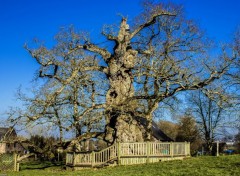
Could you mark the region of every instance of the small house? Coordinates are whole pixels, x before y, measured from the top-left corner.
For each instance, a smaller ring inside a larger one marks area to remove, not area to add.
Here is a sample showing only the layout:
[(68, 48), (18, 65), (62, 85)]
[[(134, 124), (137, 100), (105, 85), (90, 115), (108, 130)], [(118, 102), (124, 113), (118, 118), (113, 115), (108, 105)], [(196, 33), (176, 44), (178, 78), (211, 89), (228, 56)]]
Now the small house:
[(6, 128), (0, 127), (0, 154), (3, 153), (22, 153), (24, 150), (22, 146), (19, 142), (16, 141), (17, 137), (17, 134), (14, 128)]

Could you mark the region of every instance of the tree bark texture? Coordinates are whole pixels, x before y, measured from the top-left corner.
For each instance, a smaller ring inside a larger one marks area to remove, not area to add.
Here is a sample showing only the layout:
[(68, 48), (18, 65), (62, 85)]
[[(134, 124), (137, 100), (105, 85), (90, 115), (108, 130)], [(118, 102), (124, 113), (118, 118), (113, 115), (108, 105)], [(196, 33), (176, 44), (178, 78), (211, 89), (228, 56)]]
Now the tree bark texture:
[(136, 57), (138, 53), (137, 51), (132, 49), (130, 43), (130, 36), (128, 24), (126, 23), (126, 19), (122, 19), (121, 25), (118, 36), (118, 42), (116, 45), (113, 56), (110, 58), (109, 65), (109, 75), (110, 87), (107, 93), (106, 99), (107, 111), (107, 116), (106, 135), (105, 140), (111, 143), (115, 141), (122, 142), (132, 142), (143, 141), (142, 127), (133, 117), (133, 113), (131, 107), (131, 103), (127, 102), (129, 98), (133, 97), (134, 93), (132, 70), (135, 64)]

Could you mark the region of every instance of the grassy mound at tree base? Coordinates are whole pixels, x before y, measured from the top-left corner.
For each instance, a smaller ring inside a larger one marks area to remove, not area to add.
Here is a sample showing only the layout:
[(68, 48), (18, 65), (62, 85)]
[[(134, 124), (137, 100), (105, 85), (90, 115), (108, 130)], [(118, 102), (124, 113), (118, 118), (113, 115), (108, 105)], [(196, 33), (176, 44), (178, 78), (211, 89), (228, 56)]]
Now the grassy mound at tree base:
[(58, 176), (56, 175), (77, 176), (113, 176), (170, 176), (175, 175), (180, 176), (184, 175), (195, 176), (201, 175), (202, 176), (220, 176), (229, 176), (227, 175), (236, 176), (240, 176), (240, 155), (231, 155), (231, 156), (209, 157), (211, 156), (193, 158), (189, 158), (181, 161), (173, 161), (163, 162), (148, 164), (128, 166), (123, 166), (111, 167), (100, 169), (87, 169), (79, 171), (69, 171), (63, 170), (62, 166), (55, 165), (51, 165), (47, 168), (47, 164), (36, 163), (29, 164), (31, 163), (26, 163), (21, 166), (22, 170), (19, 172), (12, 173), (7, 173), (6, 172), (7, 176), (13, 175), (22, 176)]

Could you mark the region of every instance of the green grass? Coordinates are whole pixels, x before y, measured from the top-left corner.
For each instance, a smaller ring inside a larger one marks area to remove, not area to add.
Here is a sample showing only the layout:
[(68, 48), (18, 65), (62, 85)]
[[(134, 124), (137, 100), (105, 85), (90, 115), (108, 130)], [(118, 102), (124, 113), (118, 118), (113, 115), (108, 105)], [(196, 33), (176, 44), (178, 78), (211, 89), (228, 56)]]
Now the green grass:
[(157, 176), (170, 176), (174, 175), (179, 176), (187, 175), (192, 176), (215, 176), (229, 176), (227, 175), (236, 176), (240, 176), (240, 155), (231, 155), (233, 156), (207, 157), (190, 158), (180, 161), (172, 161), (147, 164), (128, 166), (121, 166), (111, 167), (100, 169), (86, 169), (79, 171), (69, 171), (63, 170), (62, 166), (59, 166), (48, 163), (42, 163), (22, 164), (20, 172), (11, 172), (7, 173), (6, 172), (7, 176), (13, 175), (22, 176), (53, 176), (57, 175), (76, 176), (123, 176)]

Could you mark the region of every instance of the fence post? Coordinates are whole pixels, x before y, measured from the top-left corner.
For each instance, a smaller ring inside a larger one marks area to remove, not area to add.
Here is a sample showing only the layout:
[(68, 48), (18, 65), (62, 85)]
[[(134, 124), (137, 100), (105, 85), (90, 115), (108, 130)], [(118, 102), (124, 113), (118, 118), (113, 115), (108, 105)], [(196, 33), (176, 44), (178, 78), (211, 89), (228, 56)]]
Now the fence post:
[(73, 166), (75, 166), (75, 152), (73, 152)]
[(219, 141), (217, 141), (217, 146), (216, 144), (217, 150), (216, 156), (219, 156)]
[(149, 163), (150, 158), (149, 160), (150, 150), (150, 144), (148, 140), (146, 144), (147, 146), (146, 145), (147, 153), (147, 158), (146, 163)]
[(92, 168), (94, 166), (95, 162), (95, 153), (96, 152), (92, 151), (91, 156), (92, 160), (91, 158), (91, 162)]
[(185, 140), (184, 147), (185, 145), (185, 158), (188, 154), (188, 144)]
[(17, 171), (17, 154), (15, 152), (13, 155), (14, 167), (14, 171)]
[(118, 161), (118, 165), (121, 165), (121, 144), (119, 141), (117, 144), (117, 155)]
[(17, 155), (16, 162), (16, 171), (18, 172), (19, 171), (19, 167), (20, 163), (19, 164), (18, 160), (20, 156), (21, 155)]
[(174, 155), (174, 149), (173, 142), (171, 142), (170, 145), (170, 154), (172, 158)]
[(66, 153), (65, 165), (67, 165), (68, 159), (68, 153)]
[(17, 173), (19, 171), (19, 167), (20, 163), (17, 163)]
[(192, 143), (188, 142), (188, 155), (191, 156), (191, 144)]

